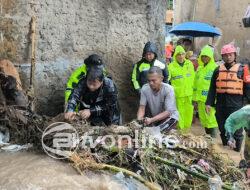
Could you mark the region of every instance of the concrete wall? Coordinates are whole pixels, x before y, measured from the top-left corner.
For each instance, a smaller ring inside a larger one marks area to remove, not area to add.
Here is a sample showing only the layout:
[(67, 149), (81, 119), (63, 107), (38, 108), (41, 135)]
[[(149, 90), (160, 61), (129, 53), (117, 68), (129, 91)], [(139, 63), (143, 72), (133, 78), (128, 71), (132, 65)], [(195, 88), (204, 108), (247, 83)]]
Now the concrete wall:
[[(222, 32), (222, 37), (218, 39), (215, 39), (214, 43), (216, 46), (217, 51), (216, 52), (217, 58), (220, 58), (219, 53), (221, 46), (227, 43), (234, 41), (236, 45), (240, 48), (240, 58), (246, 57), (250, 58), (250, 28), (244, 28), (243, 26), (242, 19), (245, 14), (247, 7), (250, 3), (249, 0), (234, 1), (228, 0), (175, 0), (174, 9), (174, 24), (192, 20), (197, 21), (207, 22), (216, 26), (220, 28)], [(196, 44), (199, 48), (208, 42), (208, 38), (196, 38)], [(210, 43), (212, 42), (210, 38)]]
[(30, 24), (31, 16), (37, 16), (37, 51), (35, 83), (35, 90), (37, 97), (37, 110), (41, 113), (52, 115), (63, 111), (64, 94), (64, 90), (67, 79), (72, 71), (80, 65), (87, 56), (93, 53), (100, 54), (103, 58), (109, 71), (113, 77), (118, 87), (120, 99), (120, 102), (125, 119), (129, 120), (135, 117), (136, 103), (136, 99), (131, 89), (130, 78), (133, 63), (139, 60), (141, 56), (144, 44), (149, 40), (156, 42), (159, 49), (160, 56), (163, 56), (164, 38), (163, 31), (166, 6), (165, 0), (100, 0), (10, 0), (0, 0), (0, 58), (5, 58), (9, 59), (17, 65), (22, 77), (25, 86), (28, 87), (30, 55)]

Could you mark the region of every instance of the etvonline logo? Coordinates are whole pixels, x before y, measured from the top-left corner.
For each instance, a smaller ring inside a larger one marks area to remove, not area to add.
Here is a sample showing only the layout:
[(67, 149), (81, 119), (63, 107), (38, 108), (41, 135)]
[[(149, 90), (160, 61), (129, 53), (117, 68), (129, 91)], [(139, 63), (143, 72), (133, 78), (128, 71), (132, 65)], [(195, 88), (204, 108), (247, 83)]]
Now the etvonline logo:
[(62, 159), (69, 158), (74, 151), (78, 148), (79, 137), (77, 132), (75, 128), (71, 125), (67, 123), (63, 122), (57, 122), (48, 126), (45, 130), (42, 135), (42, 146), (44, 150), (47, 154), (53, 158), (58, 159)]
[(194, 141), (180, 141), (178, 137), (174, 135), (165, 135), (161, 134), (160, 129), (156, 127), (147, 127), (142, 130), (135, 130), (133, 137), (126, 135), (107, 135), (94, 137), (89, 135), (87, 132), (80, 137), (79, 136), (75, 128), (71, 125), (67, 123), (63, 122), (57, 122), (48, 126), (43, 133), (42, 138), (42, 145), (44, 150), (47, 154), (53, 158), (58, 159), (65, 159), (70, 157), (75, 151), (79, 149), (83, 149), (96, 148), (96, 146), (100, 146), (106, 149), (112, 148), (114, 146), (120, 149), (128, 148), (131, 149), (131, 148), (136, 149), (141, 148), (143, 149), (156, 147), (161, 149), (162, 148), (173, 149), (179, 146), (193, 148), (200, 148), (202, 149), (207, 148), (207, 142), (202, 140)]

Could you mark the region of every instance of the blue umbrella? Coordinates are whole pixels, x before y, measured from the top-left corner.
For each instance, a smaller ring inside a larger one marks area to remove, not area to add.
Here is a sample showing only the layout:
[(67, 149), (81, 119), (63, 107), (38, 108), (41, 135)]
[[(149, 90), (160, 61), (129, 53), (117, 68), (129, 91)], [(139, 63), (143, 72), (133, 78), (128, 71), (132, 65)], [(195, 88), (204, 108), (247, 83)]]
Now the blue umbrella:
[(209, 24), (200, 22), (184, 22), (173, 27), (169, 32), (169, 33), (174, 34), (178, 36), (184, 36), (201, 37), (210, 37), (221, 36), (221, 32), (215, 27)]

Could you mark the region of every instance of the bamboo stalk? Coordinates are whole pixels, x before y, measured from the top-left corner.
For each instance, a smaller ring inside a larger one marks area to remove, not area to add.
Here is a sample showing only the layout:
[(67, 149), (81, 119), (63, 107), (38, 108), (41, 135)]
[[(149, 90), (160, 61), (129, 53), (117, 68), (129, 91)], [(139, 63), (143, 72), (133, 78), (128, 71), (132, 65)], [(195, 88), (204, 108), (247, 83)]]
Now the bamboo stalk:
[(101, 169), (104, 170), (108, 170), (114, 172), (121, 172), (128, 176), (130, 176), (139, 181), (149, 188), (151, 190), (160, 190), (161, 188), (150, 182), (146, 180), (141, 176), (133, 172), (126, 169), (110, 165), (106, 164), (100, 164)]
[[(201, 179), (205, 181), (208, 181), (209, 180), (209, 176), (196, 172), (190, 170), (184, 166), (180, 164), (178, 164), (172, 161), (158, 157), (152, 157), (152, 159), (158, 162), (160, 162), (167, 165), (177, 168), (191, 175)], [(232, 190), (233, 188), (227, 185), (223, 184), (222, 187), (223, 189), (228, 190)]]
[(32, 88), (34, 84), (34, 75), (35, 69), (36, 53), (35, 43), (36, 31), (36, 18), (34, 15), (31, 19), (31, 65), (30, 80), (30, 87)]
[(73, 154), (70, 159), (73, 163), (73, 165), (77, 170), (80, 174), (81, 173), (80, 171), (85, 169), (100, 170), (107, 170), (113, 172), (121, 172), (128, 176), (130, 176), (144, 184), (147, 187), (151, 190), (161, 190), (161, 187), (144, 179), (143, 177), (133, 172), (126, 169), (111, 165), (99, 163), (97, 163), (93, 160), (90, 158), (86, 158), (78, 156), (80, 155), (74, 154)]

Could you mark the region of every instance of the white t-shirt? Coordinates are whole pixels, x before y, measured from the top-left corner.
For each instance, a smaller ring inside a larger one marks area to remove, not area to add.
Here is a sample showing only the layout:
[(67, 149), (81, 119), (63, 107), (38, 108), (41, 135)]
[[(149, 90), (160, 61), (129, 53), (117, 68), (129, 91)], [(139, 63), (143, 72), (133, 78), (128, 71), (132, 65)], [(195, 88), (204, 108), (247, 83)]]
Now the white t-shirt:
[(165, 111), (166, 111), (170, 112), (171, 116), (170, 117), (175, 119), (178, 120), (179, 118), (179, 114), (177, 110), (176, 105), (175, 96), (173, 87), (168, 84), (164, 83), (162, 83), (162, 86), (160, 90), (161, 91), (155, 92), (150, 88), (149, 84), (146, 84), (142, 87), (141, 92), (140, 105), (147, 106), (148, 106), (150, 112), (152, 117), (153, 117)]

